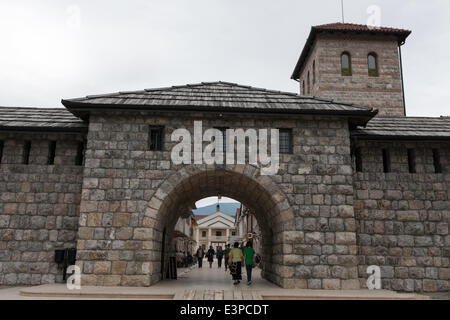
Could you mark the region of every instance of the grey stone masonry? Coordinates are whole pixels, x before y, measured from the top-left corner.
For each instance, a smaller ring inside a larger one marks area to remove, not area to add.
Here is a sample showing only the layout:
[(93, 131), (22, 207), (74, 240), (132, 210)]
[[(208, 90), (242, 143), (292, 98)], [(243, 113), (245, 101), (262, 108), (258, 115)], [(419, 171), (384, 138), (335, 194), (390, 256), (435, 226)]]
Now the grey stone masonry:
[[(91, 114), (86, 155), (78, 238), (78, 263), (83, 273), (83, 283), (93, 285), (150, 285), (161, 279), (161, 253), (164, 230), (169, 234), (180, 214), (191, 204), (203, 197), (220, 193), (241, 201), (255, 210), (261, 225), (264, 239), (264, 277), (286, 288), (359, 288), (357, 264), (356, 225), (353, 209), (353, 175), (351, 163), (349, 131), (346, 120), (331, 117), (305, 116), (275, 120), (271, 117), (231, 116), (224, 115), (221, 119), (205, 113), (194, 113), (181, 119), (174, 114), (127, 113), (107, 115)], [(203, 129), (215, 127), (244, 128), (291, 128), (293, 132), (293, 154), (283, 154), (280, 160), (280, 171), (275, 176), (261, 176), (258, 169), (249, 165), (174, 165), (170, 158), (170, 152), (175, 143), (170, 141), (171, 132), (180, 127), (193, 132), (193, 120), (203, 120)], [(148, 126), (164, 126), (164, 149), (160, 151), (148, 151)]]
[[(241, 201), (254, 211), (262, 231), (263, 277), (285, 288), (334, 289), (356, 289), (365, 287), (368, 265), (381, 266), (383, 288), (404, 291), (449, 291), (449, 220), (450, 146), (449, 142), (373, 141), (351, 138), (347, 119), (343, 117), (302, 115), (288, 116), (223, 115), (219, 118), (213, 114), (194, 112), (181, 118), (176, 112), (139, 112), (91, 113), (87, 138), (80, 134), (50, 134), (0, 133), (0, 139), (3, 143), (0, 180), (0, 284), (5, 285), (53, 283), (62, 281), (62, 271), (54, 262), (54, 249), (77, 247), (77, 264), (81, 267), (83, 284), (106, 286), (149, 286), (161, 280), (173, 247), (172, 234), (178, 217), (191, 209), (196, 200), (219, 194)], [(292, 154), (281, 154), (279, 172), (272, 176), (262, 176), (258, 168), (248, 164), (225, 165), (215, 164), (175, 165), (170, 158), (172, 148), (177, 142), (170, 140), (174, 129), (185, 128), (192, 133), (194, 120), (202, 120), (203, 128), (291, 128), (293, 140)], [(149, 127), (164, 127), (164, 142), (162, 151), (149, 151)], [(83, 166), (74, 166), (78, 146), (86, 138), (88, 143)], [(54, 165), (48, 164), (50, 141), (56, 141)], [(388, 151), (389, 172), (384, 173), (382, 149)], [(24, 164), (25, 141), (31, 141), (28, 164)], [(359, 150), (361, 172), (356, 172), (354, 153)]]
[[(82, 174), (83, 166), (73, 166), (77, 149), (77, 141), (82, 141), (83, 137), (78, 135), (0, 133), (0, 140), (4, 142), (3, 155), (1, 160), (0, 183), (0, 285), (32, 285), (58, 282), (62, 281), (62, 271), (54, 261), (54, 249), (76, 248), (76, 242), (79, 216), (78, 211), (81, 193)], [(54, 165), (47, 165), (49, 141), (57, 141)], [(31, 147), (29, 158), (29, 164), (23, 164), (24, 141), (31, 141)]]
[[(382, 284), (385, 289), (422, 292), (450, 291), (450, 237), (449, 233), (450, 211), (450, 144), (443, 142), (391, 142), (359, 141), (357, 146), (361, 148), (363, 171), (354, 175), (355, 195), (355, 213), (357, 221), (357, 234), (359, 265), (359, 271), (362, 287), (365, 287), (366, 269), (368, 265), (377, 265), (381, 267)], [(383, 173), (382, 148), (390, 151), (391, 172)], [(442, 173), (436, 173), (432, 153), (433, 148), (440, 149)], [(415, 173), (409, 173), (407, 149), (415, 149)]]

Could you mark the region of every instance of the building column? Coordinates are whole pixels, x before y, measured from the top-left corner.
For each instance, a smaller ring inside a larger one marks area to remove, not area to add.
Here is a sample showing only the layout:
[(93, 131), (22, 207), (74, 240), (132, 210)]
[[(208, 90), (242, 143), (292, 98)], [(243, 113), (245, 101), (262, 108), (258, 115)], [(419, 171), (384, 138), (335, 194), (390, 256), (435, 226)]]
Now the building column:
[(199, 229), (197, 226), (196, 231), (196, 242), (199, 247), (200, 245), (200, 240), (199, 233)]
[(212, 230), (210, 227), (208, 230), (208, 249), (209, 247), (210, 245), (211, 247), (212, 235)]
[(228, 242), (229, 234), (229, 230), (230, 232), (229, 228), (226, 229), (226, 234), (227, 240)]

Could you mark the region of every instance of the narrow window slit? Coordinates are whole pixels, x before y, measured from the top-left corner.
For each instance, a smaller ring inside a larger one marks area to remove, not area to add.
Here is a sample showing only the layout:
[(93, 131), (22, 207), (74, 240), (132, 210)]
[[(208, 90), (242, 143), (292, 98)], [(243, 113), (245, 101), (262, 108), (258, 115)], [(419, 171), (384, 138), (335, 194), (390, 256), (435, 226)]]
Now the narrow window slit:
[(31, 147), (31, 141), (25, 141), (24, 145), (23, 156), (23, 164), (29, 164), (29, 160)]
[(442, 173), (441, 159), (439, 150), (438, 149), (434, 149), (432, 150), (433, 154), (433, 161), (434, 165), (435, 173)]
[(76, 157), (75, 161), (75, 165), (77, 166), (81, 166), (83, 165), (84, 155), (85, 146), (85, 142), (79, 142), (78, 144)]
[(56, 141), (50, 141), (49, 146), (48, 163), (46, 164), (50, 165), (54, 165), (55, 156), (56, 146)]
[(150, 127), (149, 132), (149, 150), (152, 151), (162, 151), (163, 149), (163, 127)]
[(388, 149), (382, 149), (383, 165), (384, 174), (385, 173), (387, 173), (391, 172), (390, 154)]
[(1, 139), (0, 142), (0, 163), (2, 163), (3, 151), (4, 147), (4, 143)]
[(408, 159), (408, 163), (409, 173), (416, 173), (416, 161), (415, 150), (413, 149), (408, 149), (407, 152)]
[(358, 172), (362, 172), (362, 153), (361, 148), (356, 148), (355, 153), (355, 159), (356, 171)]

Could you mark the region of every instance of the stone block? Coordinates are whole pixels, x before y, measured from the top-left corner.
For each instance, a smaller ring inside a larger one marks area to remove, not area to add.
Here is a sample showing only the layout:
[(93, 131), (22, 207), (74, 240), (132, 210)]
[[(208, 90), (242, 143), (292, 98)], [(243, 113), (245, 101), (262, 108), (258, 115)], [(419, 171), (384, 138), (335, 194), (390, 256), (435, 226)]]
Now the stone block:
[(341, 280), (341, 284), (342, 288), (340, 289), (345, 290), (356, 290), (360, 289), (360, 281), (357, 279), (350, 279), (346, 280)]
[(317, 265), (313, 267), (312, 274), (313, 278), (318, 278), (320, 279), (329, 278), (330, 274), (330, 267), (327, 265)]
[(341, 245), (352, 245), (356, 244), (356, 233), (352, 232), (336, 232), (336, 244)]
[(341, 281), (338, 279), (323, 279), (322, 282), (322, 288), (326, 290), (340, 290), (341, 288)]
[(111, 262), (109, 261), (96, 261), (94, 264), (94, 272), (96, 275), (109, 274), (110, 274), (111, 270)]

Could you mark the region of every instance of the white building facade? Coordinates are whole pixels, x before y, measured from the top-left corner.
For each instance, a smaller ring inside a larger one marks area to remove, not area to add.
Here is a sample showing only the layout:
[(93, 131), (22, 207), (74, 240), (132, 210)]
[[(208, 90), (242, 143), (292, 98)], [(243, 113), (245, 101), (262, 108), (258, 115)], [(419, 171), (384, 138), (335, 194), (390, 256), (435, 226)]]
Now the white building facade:
[(207, 249), (211, 246), (215, 249), (220, 245), (223, 249), (228, 242), (231, 236), (236, 236), (235, 223), (235, 218), (229, 215), (219, 211), (220, 209), (218, 207), (216, 212), (212, 214), (207, 216), (203, 216), (197, 220), (197, 225), (195, 229), (194, 240), (196, 241), (197, 247), (202, 246)]

